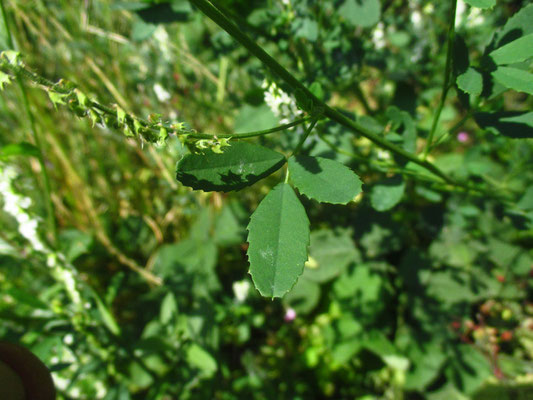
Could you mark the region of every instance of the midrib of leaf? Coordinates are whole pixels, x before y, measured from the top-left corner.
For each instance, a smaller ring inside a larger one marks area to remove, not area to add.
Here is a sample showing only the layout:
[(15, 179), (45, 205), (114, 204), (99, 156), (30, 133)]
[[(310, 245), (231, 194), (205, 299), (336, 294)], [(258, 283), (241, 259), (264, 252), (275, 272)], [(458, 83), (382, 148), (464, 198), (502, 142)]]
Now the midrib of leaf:
[[(232, 164), (228, 164), (217, 166), (208, 166), (196, 168), (188, 170), (188, 172), (200, 171), (205, 170), (209, 170), (221, 168), (231, 168), (236, 167), (241, 165), (240, 161), (239, 163)], [(245, 167), (247, 165), (262, 165), (272, 161), (273, 159), (267, 159), (263, 160), (255, 161), (251, 163), (244, 163)], [(279, 161), (279, 162), (283, 161), (282, 157)]]
[(280, 213), (278, 213), (279, 219), (278, 224), (279, 228), (277, 234), (277, 243), (275, 251), (275, 256), (274, 258), (276, 267), (274, 269), (274, 276), (272, 282), (271, 288), (273, 293), (275, 293), (275, 288), (277, 285), (277, 279), (279, 275), (278, 273), (279, 263), (279, 258), (278, 260), (279, 253), (279, 249), (282, 244), (281, 236), (281, 230), (282, 226), (281, 224), (283, 220), (284, 215), (283, 214), (284, 209), (283, 205), (285, 192), (287, 186), (284, 184), (281, 189)]

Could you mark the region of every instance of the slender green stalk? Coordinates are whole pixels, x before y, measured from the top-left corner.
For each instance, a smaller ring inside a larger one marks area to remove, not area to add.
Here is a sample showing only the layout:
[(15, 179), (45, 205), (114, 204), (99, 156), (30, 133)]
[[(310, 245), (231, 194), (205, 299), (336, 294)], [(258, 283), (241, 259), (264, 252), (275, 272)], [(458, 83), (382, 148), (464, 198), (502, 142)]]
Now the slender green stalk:
[[(195, 139), (219, 139), (226, 138), (241, 139), (267, 135), (292, 128), (296, 126), (310, 121), (313, 117), (304, 117), (291, 122), (268, 129), (264, 130), (243, 133), (221, 134), (212, 134), (200, 133), (193, 131), (179, 132), (185, 133), (188, 138)], [(22, 76), (34, 83), (44, 87), (49, 92), (56, 92), (68, 96), (74, 94), (74, 89), (68, 89), (45, 78), (29, 70), (21, 65), (15, 65), (5, 62), (0, 59), (0, 68), (12, 73), (18, 76)], [(176, 129), (172, 125), (159, 122), (153, 123), (125, 112), (125, 119), (131, 123), (137, 121), (145, 128), (155, 133), (160, 131), (161, 126), (172, 132)], [(89, 107), (96, 109), (104, 114), (115, 118), (117, 115), (117, 110), (111, 107), (106, 106), (94, 100), (88, 99)]]
[(265, 130), (244, 133), (224, 134), (212, 134), (192, 133), (188, 134), (188, 137), (196, 139), (205, 139), (224, 138), (241, 139), (254, 137), (261, 136), (289, 129), (298, 125), (300, 125), (312, 119), (309, 117), (303, 117), (305, 118), (298, 119), (292, 122), (275, 127)]
[(306, 129), (301, 139), (291, 154), (291, 156), (298, 154), (303, 146), (304, 143), (309, 136), (313, 129), (316, 125), (318, 121), (318, 118), (314, 118)]
[[(21, 92), (24, 107), (30, 126), (33, 138), (38, 149), (38, 159), (40, 166), (44, 187), (43, 197), (47, 215), (47, 225), (53, 241), (53, 247), (55, 247), (57, 240), (57, 231), (51, 196), (51, 185), (44, 158), (43, 144), (40, 136), (37, 130), (34, 116), (31, 110), (29, 100), (22, 80), (20, 75), (16, 74), (16, 80)], [(13, 38), (4, 5), (4, 1), (0, 0), (0, 10), (7, 35), (8, 45), (11, 49), (16, 49), (15, 42)]]
[(457, 0), (452, 0), (449, 25), (448, 29), (447, 52), (445, 68), (445, 72), (440, 102), (434, 117), (431, 129), (429, 133), (423, 155), (423, 159), (426, 158), (430, 151), (441, 114), (444, 107), (447, 95), (451, 86), (450, 81), (452, 71), (453, 51), (455, 36), (455, 25), (457, 4)]
[(456, 184), (454, 180), (432, 164), (422, 159), (389, 142), (382, 137), (370, 131), (363, 126), (352, 120), (330, 107), (315, 96), (297, 79), (243, 32), (216, 7), (208, 0), (190, 0), (196, 6), (208, 17), (216, 23), (246, 48), (264, 64), (272, 73), (276, 75), (291, 87), (295, 93), (300, 93), (308, 99), (316, 106), (322, 108), (323, 114), (330, 119), (344, 126), (350, 130), (365, 137), (377, 145), (403, 157), (408, 160), (421, 166), (439, 177), (450, 184)]

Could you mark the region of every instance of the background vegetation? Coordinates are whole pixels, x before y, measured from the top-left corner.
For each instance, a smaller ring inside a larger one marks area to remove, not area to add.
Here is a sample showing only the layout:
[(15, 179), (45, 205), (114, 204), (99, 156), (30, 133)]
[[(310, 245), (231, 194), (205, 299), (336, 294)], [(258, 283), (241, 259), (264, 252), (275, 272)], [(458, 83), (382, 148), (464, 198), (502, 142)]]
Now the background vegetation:
[[(0, 97), (0, 319), (0, 338), (25, 345), (51, 368), (61, 399), (411, 399), (525, 399), (532, 395), (533, 359), (533, 251), (533, 150), (532, 95), (530, 78), (510, 89), (492, 81), (483, 56), (511, 30), (502, 27), (519, 11), (524, 36), (533, 33), (533, 7), (526, 1), (499, 0), (491, 9), (474, 8), (459, 1), (455, 25), (451, 86), (434, 129), (435, 113), (440, 108), (450, 28), (450, 2), (408, 1), (218, 0), (216, 4), (307, 87), (319, 84), (326, 102), (375, 133), (413, 153), (424, 153), (430, 134), (435, 138), (428, 159), (457, 181), (472, 183), (479, 191), (448, 184), (334, 123), (321, 120), (301, 151), (307, 154), (335, 159), (354, 169), (364, 182), (363, 193), (347, 206), (321, 204), (301, 196), (311, 223), (310, 259), (296, 286), (281, 300), (262, 299), (248, 276), (246, 229), (251, 212), (283, 175), (283, 170), (242, 191), (225, 193), (193, 191), (174, 179), (175, 163), (190, 150), (173, 134), (161, 145), (148, 144), (138, 138), (129, 138), (95, 118), (78, 118), (68, 107), (53, 103), (41, 86), (9, 79)], [(53, 81), (66, 79), (103, 105), (117, 104), (125, 111), (144, 118), (153, 113), (202, 133), (246, 132), (273, 127), (303, 116), (287, 89), (247, 51), (187, 1), (157, 2), (14, 0), (3, 2), (15, 46), (28, 68)], [(303, 134), (301, 127), (258, 138), (256, 142), (290, 155)], [(0, 50), (12, 48), (5, 24), (0, 24)], [(532, 71), (531, 57), (514, 66), (526, 74)], [(523, 119), (504, 124), (500, 114)]]

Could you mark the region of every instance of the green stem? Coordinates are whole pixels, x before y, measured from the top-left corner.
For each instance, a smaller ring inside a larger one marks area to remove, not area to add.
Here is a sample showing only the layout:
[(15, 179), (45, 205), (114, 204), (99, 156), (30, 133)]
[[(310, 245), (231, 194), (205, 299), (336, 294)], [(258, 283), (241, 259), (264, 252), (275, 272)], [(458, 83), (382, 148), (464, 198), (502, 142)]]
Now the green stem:
[[(188, 137), (194, 139), (215, 139), (226, 138), (241, 139), (261, 136), (289, 129), (309, 121), (313, 118), (311, 117), (304, 117), (291, 122), (268, 129), (244, 133), (222, 134), (212, 134), (198, 133), (193, 131), (186, 132)], [(68, 95), (73, 94), (73, 89), (68, 89), (45, 78), (29, 70), (21, 65), (14, 65), (6, 62), (0, 59), (0, 67), (12, 73), (16, 76), (22, 76), (36, 84), (43, 86), (46, 90)], [(144, 119), (126, 113), (125, 117), (127, 121), (131, 123), (136, 119), (145, 128), (157, 133), (162, 126), (171, 132), (175, 129), (170, 125), (158, 122), (152, 123)], [(117, 113), (116, 109), (101, 104), (94, 100), (89, 100), (89, 106), (109, 116), (116, 117)]]
[[(24, 108), (30, 123), (30, 127), (34, 141), (38, 150), (38, 159), (40, 166), (44, 187), (43, 197), (47, 215), (47, 223), (49, 231), (51, 234), (53, 247), (55, 247), (57, 240), (57, 231), (51, 196), (51, 185), (44, 158), (43, 144), (40, 136), (37, 130), (34, 116), (31, 110), (29, 100), (22, 80), (19, 74), (16, 74), (16, 80), (21, 92)], [(7, 36), (8, 46), (14, 50), (16, 46), (11, 31), (4, 5), (4, 1), (0, 0), (0, 9)]]
[(441, 114), (444, 107), (447, 95), (451, 86), (450, 81), (452, 69), (453, 54), (453, 50), (455, 38), (455, 25), (457, 4), (457, 0), (452, 0), (449, 25), (448, 29), (447, 52), (445, 68), (445, 72), (440, 102), (434, 117), (431, 129), (428, 136), (425, 149), (423, 155), (423, 159), (426, 158), (430, 151)]
[(410, 161), (421, 166), (439, 177), (450, 184), (456, 184), (454, 180), (441, 171), (432, 164), (420, 159), (416, 156), (389, 142), (380, 136), (370, 131), (363, 126), (352, 120), (330, 107), (311, 93), (304, 85), (244, 33), (217, 8), (208, 0), (191, 0), (191, 2), (203, 12), (208, 17), (212, 20), (246, 48), (264, 64), (272, 73), (276, 75), (291, 87), (295, 93), (298, 91), (313, 102), (314, 105), (319, 106), (324, 110), (323, 114), (330, 119), (337, 122), (352, 131), (365, 137), (377, 145), (401, 156)]
[(202, 139), (225, 138), (240, 139), (261, 136), (281, 131), (286, 130), (309, 121), (312, 117), (303, 117), (305, 118), (298, 119), (292, 122), (275, 127), (265, 130), (244, 133), (224, 134), (212, 134), (192, 133), (188, 134), (188, 137), (196, 139)]
[(292, 152), (290, 157), (299, 153), (304, 143), (309, 136), (318, 121), (318, 118), (314, 118), (306, 129), (301, 139), (294, 150)]

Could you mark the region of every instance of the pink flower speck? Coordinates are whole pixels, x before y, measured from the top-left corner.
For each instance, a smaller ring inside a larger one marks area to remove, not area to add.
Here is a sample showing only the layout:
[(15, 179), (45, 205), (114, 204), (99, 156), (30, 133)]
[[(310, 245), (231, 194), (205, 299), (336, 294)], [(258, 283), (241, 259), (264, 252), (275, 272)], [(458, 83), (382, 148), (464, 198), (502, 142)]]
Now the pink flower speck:
[(296, 318), (297, 314), (295, 310), (291, 308), (288, 308), (285, 313), (284, 318), (285, 322), (291, 322)]
[(469, 138), (469, 134), (468, 133), (463, 131), (463, 132), (458, 133), (457, 138), (458, 141), (462, 143), (464, 143), (468, 142)]

